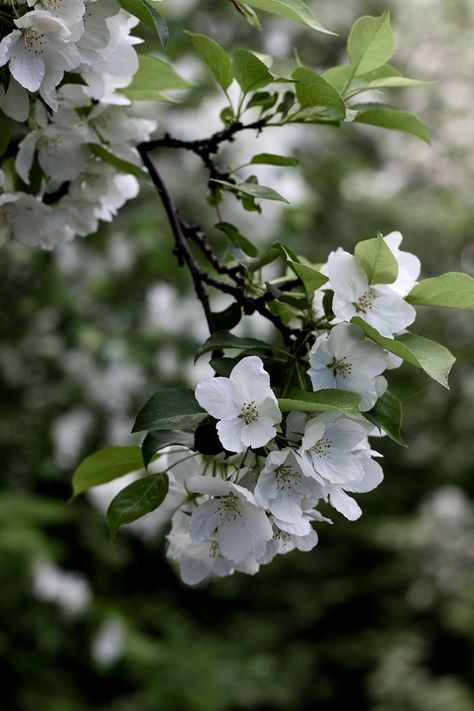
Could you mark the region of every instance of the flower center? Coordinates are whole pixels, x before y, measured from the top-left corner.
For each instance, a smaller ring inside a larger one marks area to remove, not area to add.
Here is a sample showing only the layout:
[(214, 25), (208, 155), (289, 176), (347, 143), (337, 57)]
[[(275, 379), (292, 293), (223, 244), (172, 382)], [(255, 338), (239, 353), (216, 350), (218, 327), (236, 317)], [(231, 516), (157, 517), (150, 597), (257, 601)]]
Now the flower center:
[(355, 307), (357, 312), (367, 313), (367, 311), (371, 311), (373, 307), (373, 303), (376, 297), (376, 294), (373, 289), (370, 289), (365, 292), (359, 297), (358, 301), (353, 304)]
[(290, 543), (291, 541), (291, 535), (283, 530), (280, 529), (274, 533), (273, 539), (277, 541), (280, 541), (284, 543)]
[(329, 455), (331, 447), (331, 443), (328, 439), (323, 437), (312, 447), (310, 451), (318, 457), (326, 457)]
[(40, 56), (43, 52), (47, 45), (46, 37), (44, 33), (29, 29), (31, 30), (24, 31), (24, 40), (26, 49), (28, 53), (33, 53), (37, 56)]
[(335, 378), (338, 374), (344, 378), (350, 374), (352, 370), (352, 363), (348, 362), (345, 356), (337, 360), (334, 356), (330, 363), (328, 363), (326, 367), (332, 371)]
[(46, 153), (49, 157), (53, 156), (55, 152), (61, 144), (61, 138), (54, 138), (47, 136), (41, 136), (37, 142), (38, 149)]
[(292, 489), (292, 478), (299, 476), (299, 473), (293, 469), (288, 465), (281, 465), (276, 471), (278, 488), (281, 490), (289, 489), (288, 490)]
[(220, 557), (220, 553), (219, 546), (217, 542), (218, 541), (213, 541), (210, 543), (209, 550), (209, 557), (215, 559), (219, 557)]
[(14, 211), (10, 206), (6, 205), (5, 205), (0, 208), (0, 214), (3, 218), (7, 224), (11, 225), (13, 221), (15, 215)]
[(220, 497), (219, 504), (217, 512), (222, 521), (225, 517), (228, 521), (229, 519), (236, 520), (241, 517), (240, 502), (238, 497), (231, 491), (229, 494), (223, 497)]
[(259, 416), (255, 401), (251, 401), (243, 404), (238, 418), (242, 419), (246, 425), (257, 421)]

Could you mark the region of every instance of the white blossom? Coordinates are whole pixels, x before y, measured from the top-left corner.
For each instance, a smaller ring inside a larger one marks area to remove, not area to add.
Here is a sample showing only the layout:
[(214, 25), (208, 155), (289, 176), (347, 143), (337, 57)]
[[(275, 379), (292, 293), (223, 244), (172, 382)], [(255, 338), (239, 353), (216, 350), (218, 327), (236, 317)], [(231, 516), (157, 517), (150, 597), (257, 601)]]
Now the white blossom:
[(274, 525), (274, 533), (272, 539), (268, 542), (264, 553), (259, 559), (259, 563), (266, 564), (272, 561), (276, 555), (280, 554), (284, 555), (296, 549), (305, 552), (312, 550), (318, 544), (318, 536), (315, 530), (311, 528), (310, 532), (302, 536), (295, 535), (287, 532)]
[(391, 338), (405, 329), (415, 320), (416, 312), (412, 306), (404, 301), (402, 297), (390, 288), (390, 285), (369, 285), (367, 275), (354, 256), (340, 248), (329, 255), (327, 266), (327, 272), (329, 279), (328, 287), (334, 291), (333, 310), (336, 317), (339, 321), (349, 321), (355, 316), (359, 316), (383, 335)]
[(387, 360), (384, 350), (375, 344), (365, 340), (363, 333), (356, 326), (351, 324), (342, 323), (335, 326), (329, 333), (325, 333), (318, 337), (310, 353), (310, 368), (308, 372), (314, 391), (329, 388), (335, 388), (360, 394), (362, 398), (361, 410), (366, 411), (373, 407), (379, 395), (376, 379), (385, 369)]
[(59, 183), (77, 178), (84, 169), (91, 154), (87, 145), (88, 133), (87, 128), (79, 123), (75, 126), (52, 123), (45, 128), (30, 132), (20, 144), (15, 165), (18, 174), (27, 185), (30, 181), (29, 176), (36, 151), (39, 163), (46, 177), (52, 178)]
[(190, 516), (178, 511), (173, 518), (172, 528), (167, 537), (169, 544), (167, 554), (170, 559), (179, 561), (180, 573), (183, 582), (189, 585), (197, 585), (211, 575), (222, 577), (229, 575), (233, 572), (232, 563), (224, 558), (219, 548), (219, 544), (216, 538), (209, 539), (197, 544), (193, 542), (189, 534), (189, 528)]
[(303, 535), (308, 532), (308, 525), (304, 518), (302, 507), (302, 502), (305, 497), (314, 495), (316, 490), (315, 481), (304, 472), (304, 465), (299, 454), (288, 448), (272, 452), (267, 456), (264, 469), (260, 472), (254, 494), (257, 504), (271, 512), (280, 522), (301, 525)]
[(398, 264), (398, 272), (397, 279), (390, 285), (390, 289), (403, 297), (407, 296), (417, 282), (421, 268), (420, 260), (414, 254), (399, 249), (403, 238), (402, 234), (397, 231), (384, 236), (384, 240), (396, 259)]
[(40, 245), (44, 235), (45, 221), (51, 209), (32, 196), (20, 192), (0, 194), (0, 245), (13, 238), (26, 245)]
[(42, 9), (49, 12), (52, 15), (64, 21), (69, 26), (70, 26), (81, 21), (85, 11), (85, 5), (83, 0), (28, 0), (28, 5), (38, 10)]
[(270, 386), (269, 375), (264, 369), (261, 359), (256, 356), (248, 356), (240, 361), (233, 369), (229, 378), (220, 377), (207, 379), (199, 383), (196, 389), (196, 398), (200, 405), (218, 420), (217, 429), (220, 441), (226, 450), (233, 452), (241, 452), (249, 447), (258, 448), (267, 444), (277, 434), (275, 425), (282, 421), (276, 398)]
[(208, 495), (212, 497), (198, 506), (192, 513), (190, 527), (190, 535), (193, 543), (199, 545), (215, 535), (221, 552), (228, 559), (236, 563), (241, 563), (250, 555), (261, 548), (264, 543), (272, 538), (273, 533), (271, 524), (264, 510), (258, 507), (254, 496), (245, 487), (214, 477), (205, 476), (191, 478), (188, 483), (188, 489), (193, 492)]
[(14, 30), (0, 42), (0, 67), (9, 62), (10, 72), (20, 85), (33, 92), (43, 89), (46, 96), (61, 81), (64, 71), (74, 70), (80, 64), (80, 56), (76, 46), (72, 41), (70, 31), (66, 24), (58, 18), (43, 10), (34, 10), (15, 20), (15, 24), (18, 29)]
[(359, 458), (354, 455), (353, 450), (366, 440), (366, 430), (358, 423), (343, 416), (334, 415), (329, 412), (308, 420), (302, 442), (300, 453), (309, 466), (308, 472), (319, 481), (337, 484), (351, 483), (362, 479), (364, 475), (364, 470)]

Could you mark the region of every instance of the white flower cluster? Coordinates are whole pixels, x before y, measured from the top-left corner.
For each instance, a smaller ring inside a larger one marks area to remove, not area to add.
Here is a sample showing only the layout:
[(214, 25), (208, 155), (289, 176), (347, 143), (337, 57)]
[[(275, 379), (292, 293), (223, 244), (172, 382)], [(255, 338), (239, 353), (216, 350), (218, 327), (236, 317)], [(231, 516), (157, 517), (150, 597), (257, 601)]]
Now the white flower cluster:
[[(161, 509), (173, 514), (168, 551), (169, 558), (179, 561), (181, 577), (187, 584), (197, 584), (211, 575), (225, 576), (237, 571), (253, 574), (277, 555), (294, 550), (309, 551), (318, 543), (313, 523), (330, 522), (316, 507), (323, 500), (352, 522), (360, 517), (361, 509), (351, 494), (370, 492), (383, 481), (382, 469), (376, 458), (382, 456), (371, 447), (368, 437), (385, 434), (363, 418), (355, 420), (336, 412), (325, 412), (315, 415), (294, 411), (283, 417), (262, 361), (258, 356), (247, 356), (238, 362), (228, 377), (209, 378), (199, 383), (195, 393), (197, 401), (216, 421), (217, 434), (225, 453), (210, 459), (181, 448), (170, 456), (170, 490)], [(398, 279), (391, 285), (369, 285), (363, 270), (353, 256), (341, 250), (331, 253), (325, 269), (330, 281), (323, 287), (334, 291), (333, 309), (336, 316), (332, 327), (318, 336), (310, 352), (308, 373), (314, 390), (339, 389), (361, 394), (361, 411), (370, 410), (386, 389), (386, 382), (381, 374), (390, 365), (388, 353), (374, 342), (366, 340), (361, 329), (347, 322), (356, 314), (390, 337), (406, 328), (415, 318), (414, 309), (402, 299), (417, 281), (420, 265), (416, 257), (400, 250), (401, 234), (394, 233), (384, 238), (399, 264)]]
[(9, 119), (12, 151), (7, 153), (0, 172), (0, 244), (13, 238), (24, 244), (49, 248), (79, 235), (84, 236), (96, 231), (99, 220), (110, 221), (124, 202), (137, 194), (139, 188), (136, 178), (119, 170), (90, 147), (98, 144), (118, 158), (139, 164), (138, 156), (133, 146), (149, 137), (156, 126), (154, 121), (134, 118), (129, 100), (117, 90), (128, 85), (138, 68), (138, 58), (133, 45), (140, 41), (129, 34), (139, 20), (121, 9), (117, 0), (31, 0), (21, 3), (17, 0), (12, 5), (11, 19), (2, 11), (3, 38), (0, 43), (0, 67), (6, 67), (0, 85), (0, 120), (2, 112)]

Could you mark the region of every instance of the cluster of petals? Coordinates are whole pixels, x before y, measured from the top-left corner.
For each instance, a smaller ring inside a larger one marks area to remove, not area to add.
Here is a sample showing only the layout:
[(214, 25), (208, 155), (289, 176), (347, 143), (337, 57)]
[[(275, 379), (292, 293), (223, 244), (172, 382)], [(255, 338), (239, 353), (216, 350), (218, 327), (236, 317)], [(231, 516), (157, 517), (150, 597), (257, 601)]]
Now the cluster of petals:
[[(100, 220), (110, 221), (125, 202), (138, 194), (138, 179), (98, 156), (91, 147), (98, 144), (120, 159), (139, 164), (139, 158), (133, 146), (149, 137), (156, 127), (156, 122), (134, 117), (130, 101), (118, 90), (128, 85), (138, 68), (138, 58), (134, 46), (139, 40), (129, 34), (138, 20), (123, 10), (116, 0), (28, 0), (17, 6), (25, 12), (12, 20), (12, 29), (0, 40), (0, 67), (7, 67), (5, 84), (0, 87), (0, 113), (20, 124), (14, 131), (21, 136), (15, 162), (16, 176), (10, 169), (0, 176), (0, 209), (3, 219), (0, 243), (13, 239), (27, 245), (50, 248), (79, 236), (85, 236), (96, 231)], [(23, 185), (23, 192), (18, 190), (18, 184)]]
[(382, 373), (401, 364), (402, 360), (367, 337), (364, 331), (351, 321), (357, 317), (385, 338), (392, 339), (406, 331), (416, 318), (416, 311), (405, 299), (417, 282), (421, 267), (419, 259), (414, 255), (400, 249), (402, 238), (401, 232), (392, 232), (383, 238), (395, 258), (397, 265), (397, 274), (393, 282), (388, 284), (369, 283), (368, 276), (355, 256), (339, 248), (331, 253), (322, 271), (328, 278), (327, 283), (313, 295), (313, 309), (316, 323), (325, 319), (322, 303), (325, 289), (333, 292), (332, 305), (333, 317), (330, 323), (330, 328), (318, 333), (310, 353), (308, 374), (314, 391), (329, 389), (339, 389), (361, 395), (360, 410), (364, 412), (372, 409), (387, 388), (387, 382)]
[[(195, 585), (209, 577), (230, 575), (237, 571), (254, 574), (277, 555), (295, 550), (310, 551), (317, 545), (319, 537), (314, 525), (333, 522), (318, 510), (319, 503), (327, 504), (353, 522), (361, 515), (361, 509), (352, 495), (371, 491), (383, 481), (382, 469), (375, 459), (379, 454), (371, 449), (368, 438), (374, 431), (368, 422), (356, 421), (338, 413), (322, 413), (314, 417), (296, 411), (283, 418), (262, 361), (258, 356), (248, 356), (239, 361), (228, 378), (218, 377), (203, 380), (196, 388), (196, 399), (216, 421), (216, 430), (224, 451), (213, 457), (213, 476), (209, 475), (209, 465), (201, 455), (194, 457), (184, 454), (180, 480), (170, 471), (170, 492), (163, 505), (170, 515), (172, 524), (168, 539), (168, 557), (178, 562), (181, 576), (185, 583)], [(380, 362), (375, 359), (377, 374), (385, 366), (384, 354)]]

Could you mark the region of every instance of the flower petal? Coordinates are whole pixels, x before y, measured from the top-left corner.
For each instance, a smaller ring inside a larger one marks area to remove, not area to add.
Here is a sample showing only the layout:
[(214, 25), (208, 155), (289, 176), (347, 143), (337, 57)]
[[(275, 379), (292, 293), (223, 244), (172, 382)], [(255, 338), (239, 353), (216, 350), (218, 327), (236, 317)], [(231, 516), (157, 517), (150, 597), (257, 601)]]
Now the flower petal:
[(195, 397), (199, 404), (216, 419), (230, 419), (238, 417), (240, 412), (240, 408), (235, 399), (234, 394), (234, 386), (230, 379), (222, 377), (204, 379), (196, 386)]

